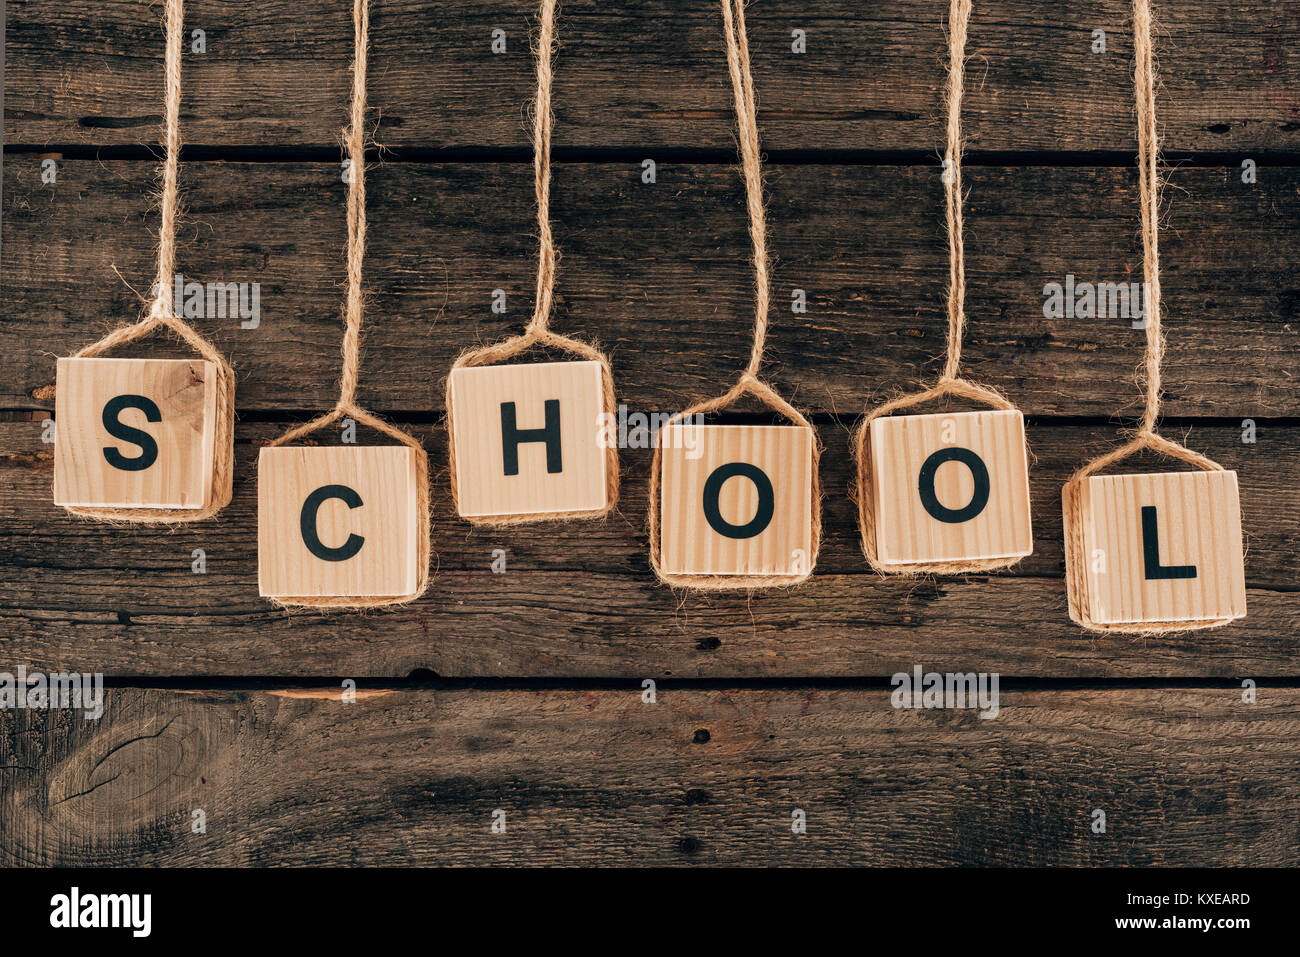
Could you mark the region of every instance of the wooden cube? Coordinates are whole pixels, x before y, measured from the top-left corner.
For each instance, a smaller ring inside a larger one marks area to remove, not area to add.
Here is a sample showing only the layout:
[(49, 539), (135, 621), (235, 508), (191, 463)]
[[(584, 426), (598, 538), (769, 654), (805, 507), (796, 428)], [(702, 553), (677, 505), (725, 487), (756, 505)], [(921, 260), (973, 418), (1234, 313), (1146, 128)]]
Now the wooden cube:
[(1023, 416), (1015, 409), (882, 417), (870, 423), (869, 433), (876, 533), (876, 562), (885, 567), (1012, 558), (1032, 553), (1032, 538)]
[(802, 426), (705, 425), (674, 423), (661, 429), (660, 567), (666, 575), (804, 576), (814, 560), (812, 534), (813, 432)]
[(596, 360), (458, 368), (452, 371), (449, 382), (451, 409), (449, 426), (455, 447), (456, 503), (459, 514), (466, 518), (508, 518), (532, 514), (601, 511), (609, 506), (607, 488), (608, 447), (605, 435), (602, 365)]
[(1238, 482), (1234, 471), (1195, 471), (1174, 473), (1092, 476), (1081, 482), (1079, 506), (1082, 528), (1083, 554), (1076, 557), (1076, 569), (1084, 574), (1088, 618), (1099, 624), (1211, 621), (1243, 617), (1247, 613)]
[(344, 597), (406, 597), (418, 591), (420, 537), (426, 533), (417, 510), (418, 450), (404, 446), (354, 447), (288, 447), (263, 448), (258, 460), (258, 562), (260, 595), (277, 598)]
[(199, 359), (170, 360), (99, 358), (61, 358), (57, 360), (54, 502), (66, 506), (177, 509), (201, 509), (210, 501), (213, 481), (218, 369), (214, 363)]

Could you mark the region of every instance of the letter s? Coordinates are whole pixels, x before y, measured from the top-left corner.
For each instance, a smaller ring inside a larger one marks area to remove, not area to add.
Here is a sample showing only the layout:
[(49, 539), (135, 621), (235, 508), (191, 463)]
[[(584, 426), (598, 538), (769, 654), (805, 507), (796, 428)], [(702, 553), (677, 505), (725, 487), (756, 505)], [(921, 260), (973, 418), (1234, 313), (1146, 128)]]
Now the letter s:
[(119, 422), (119, 415), (125, 408), (133, 408), (143, 412), (148, 422), (156, 423), (161, 421), (161, 414), (156, 404), (147, 397), (127, 394), (114, 397), (103, 407), (102, 420), (105, 429), (112, 437), (141, 446), (140, 455), (133, 457), (126, 457), (113, 447), (103, 447), (103, 454), (110, 465), (124, 471), (144, 471), (154, 464), (158, 456), (158, 447), (153, 437), (144, 431)]

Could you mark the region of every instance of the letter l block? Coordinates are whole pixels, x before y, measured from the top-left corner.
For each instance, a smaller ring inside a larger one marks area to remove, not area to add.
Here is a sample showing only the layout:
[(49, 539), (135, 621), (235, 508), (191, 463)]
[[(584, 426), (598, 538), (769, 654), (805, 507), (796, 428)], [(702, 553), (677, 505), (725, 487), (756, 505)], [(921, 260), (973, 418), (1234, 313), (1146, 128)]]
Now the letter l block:
[(1247, 612), (1238, 481), (1235, 471), (1192, 471), (1170, 473), (1092, 476), (1081, 483), (1079, 504), (1082, 523), (1083, 554), (1075, 559), (1084, 576), (1084, 598), (1092, 622), (1114, 625), (1171, 622), (1209, 622), (1243, 617)]

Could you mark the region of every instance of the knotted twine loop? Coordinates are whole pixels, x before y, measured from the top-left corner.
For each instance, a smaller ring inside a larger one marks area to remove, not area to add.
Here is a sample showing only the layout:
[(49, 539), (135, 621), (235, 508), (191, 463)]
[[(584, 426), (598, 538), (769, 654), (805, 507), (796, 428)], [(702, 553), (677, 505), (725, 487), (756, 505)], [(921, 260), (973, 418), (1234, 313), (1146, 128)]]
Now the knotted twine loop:
[(232, 501), (234, 462), (233, 448), (235, 379), (232, 368), (212, 344), (176, 314), (173, 289), (176, 258), (175, 227), (179, 207), (178, 169), (181, 140), (179, 124), (183, 30), (183, 0), (166, 0), (165, 15), (164, 157), (160, 206), (158, 261), (152, 299), (147, 316), (133, 323), (123, 325), (74, 354), (72, 358), (92, 358), (165, 328), (214, 365), (216, 372), (213, 472), (205, 504), (199, 509), (119, 508), (63, 506), (70, 513), (107, 522), (173, 524), (195, 522), (213, 517)]
[[(755, 305), (752, 348), (749, 362), (736, 384), (723, 395), (696, 403), (670, 418), (658, 432), (652, 462), (649, 493), (648, 523), (651, 566), (660, 580), (668, 584), (703, 590), (749, 589), (791, 586), (807, 580), (813, 573), (819, 549), (821, 533), (821, 497), (818, 466), (821, 450), (818, 434), (809, 419), (758, 377), (767, 335), (770, 298), (769, 261), (756, 104), (744, 17), (745, 0), (721, 0), (729, 72), (732, 84), (753, 254)], [(810, 552), (806, 570), (799, 575), (765, 576), (749, 575), (733, 576), (666, 573), (662, 568), (659, 517), (659, 492), (661, 475), (662, 437), (668, 427), (699, 414), (707, 414), (727, 407), (746, 394), (790, 420), (796, 426), (808, 429), (812, 436), (811, 501), (812, 532)]]
[[(451, 370), (502, 363), (534, 347), (565, 352), (600, 364), (603, 412), (612, 417), (617, 409), (611, 366), (607, 356), (592, 345), (549, 331), (559, 256), (554, 240), (549, 213), (551, 173), (551, 141), (554, 122), (552, 103), (555, 0), (542, 0), (539, 13), (539, 31), (535, 49), (537, 68), (537, 86), (531, 135), (534, 155), (534, 180), (539, 240), (539, 257), (533, 313), (524, 333), (490, 345), (466, 350), (454, 362)], [(606, 507), (601, 510), (563, 511), (504, 516), (461, 516), (473, 524), (496, 527), (543, 521), (604, 518), (616, 507), (620, 487), (617, 448), (611, 443), (606, 452)], [(453, 399), (449, 376), (445, 398), (450, 472), (453, 501), (458, 500), (455, 437), (452, 427)]]
[(1162, 178), (1159, 162), (1160, 149), (1155, 106), (1155, 77), (1150, 0), (1133, 0), (1135, 59), (1134, 76), (1139, 147), (1138, 156), (1144, 275), (1147, 286), (1145, 354), (1139, 374), (1144, 384), (1145, 406), (1140, 425), (1129, 441), (1084, 465), (1071, 476), (1062, 490), (1067, 593), (1070, 618), (1089, 631), (1158, 634), (1222, 626), (1233, 618), (1185, 622), (1149, 622), (1138, 625), (1098, 623), (1089, 617), (1087, 594), (1089, 574), (1083, 541), (1082, 488), (1085, 479), (1137, 453), (1148, 450), (1206, 471), (1225, 471), (1220, 463), (1157, 434), (1156, 427), (1161, 401), (1161, 361), (1164, 353), (1158, 240)]
[(945, 366), (935, 386), (919, 392), (898, 397), (872, 410), (859, 425), (852, 440), (857, 480), (849, 495), (858, 503), (862, 550), (872, 569), (883, 574), (958, 574), (992, 570), (1011, 566), (1022, 560), (1019, 556), (946, 562), (915, 563), (904, 567), (884, 566), (878, 562), (873, 471), (869, 442), (870, 425), (878, 418), (940, 398), (953, 397), (979, 402), (998, 410), (1015, 410), (1015, 406), (995, 388), (968, 381), (959, 375), (966, 316), (964, 311), (966, 287), (964, 253), (963, 195), (961, 161), (964, 145), (961, 124), (961, 112), (964, 90), (966, 47), (972, 0), (951, 0), (949, 15), (949, 65), (946, 89), (946, 147), (944, 156), (946, 221), (949, 257), (949, 278), (946, 307), (948, 318)]
[(417, 579), (414, 594), (395, 597), (327, 596), (272, 598), (278, 605), (356, 609), (411, 602), (427, 589), (430, 558), (430, 509), (427, 455), (419, 439), (360, 407), (356, 401), (360, 365), (361, 331), (365, 307), (362, 283), (366, 236), (365, 150), (365, 113), (367, 94), (369, 0), (354, 0), (353, 10), (355, 54), (353, 64), (350, 121), (343, 133), (352, 172), (347, 197), (347, 290), (339, 399), (333, 410), (292, 429), (266, 444), (268, 448), (286, 445), (347, 417), (416, 451), (416, 508), (421, 535), (417, 536)]

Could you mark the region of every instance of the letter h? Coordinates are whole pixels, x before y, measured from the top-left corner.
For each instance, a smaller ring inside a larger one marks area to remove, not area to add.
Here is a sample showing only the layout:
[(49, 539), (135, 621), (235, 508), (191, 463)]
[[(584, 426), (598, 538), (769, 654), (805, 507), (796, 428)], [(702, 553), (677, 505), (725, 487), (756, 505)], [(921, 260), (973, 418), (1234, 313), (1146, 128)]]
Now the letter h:
[(538, 429), (519, 429), (517, 425), (516, 404), (512, 402), (504, 402), (500, 404), (504, 471), (505, 475), (511, 476), (520, 474), (518, 448), (520, 444), (535, 442), (546, 442), (547, 473), (563, 472), (560, 421), (560, 404), (558, 399), (547, 399), (545, 403), (545, 427)]

